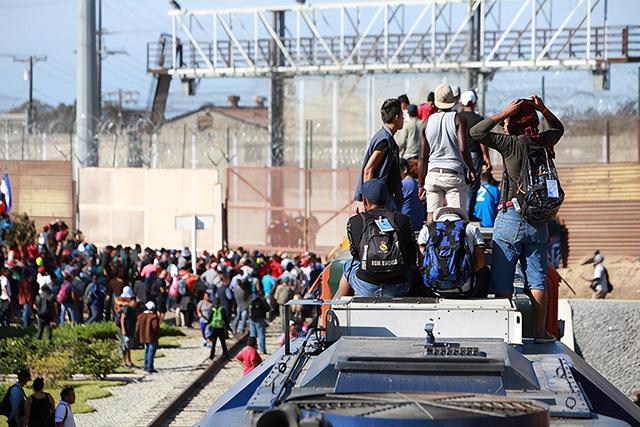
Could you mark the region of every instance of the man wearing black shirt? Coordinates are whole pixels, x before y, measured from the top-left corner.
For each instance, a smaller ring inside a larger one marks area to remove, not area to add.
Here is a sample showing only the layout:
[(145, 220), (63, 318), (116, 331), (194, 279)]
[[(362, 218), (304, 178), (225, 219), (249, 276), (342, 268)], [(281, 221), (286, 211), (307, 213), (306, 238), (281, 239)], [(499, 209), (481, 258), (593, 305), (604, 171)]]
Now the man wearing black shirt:
[[(490, 158), (488, 148), (472, 138), (470, 134), (470, 129), (478, 123), (483, 120), (483, 117), (475, 112), (475, 108), (477, 101), (477, 97), (474, 91), (467, 91), (462, 93), (460, 99), (463, 109), (459, 114), (466, 122), (467, 142), (470, 153), (473, 166), (478, 178), (483, 174), (483, 165), (486, 171), (490, 171), (492, 167)], [(481, 183), (479, 178), (473, 184), (469, 185), (467, 204), (468, 217), (473, 221), (477, 194)]]
[(365, 182), (361, 188), (365, 213), (378, 217), (391, 219), (396, 229), (398, 243), (403, 263), (403, 267), (390, 272), (373, 274), (361, 268), (362, 263), (361, 242), (364, 233), (365, 222), (363, 214), (354, 215), (349, 220), (347, 226), (347, 232), (352, 257), (345, 262), (343, 268), (344, 272), (336, 298), (350, 294), (352, 289), (357, 296), (378, 297), (395, 297), (407, 295), (410, 289), (408, 278), (410, 268), (416, 264), (416, 246), (412, 231), (409, 217), (399, 213), (395, 213), (384, 208), (387, 198), (386, 184), (381, 180), (374, 179)]

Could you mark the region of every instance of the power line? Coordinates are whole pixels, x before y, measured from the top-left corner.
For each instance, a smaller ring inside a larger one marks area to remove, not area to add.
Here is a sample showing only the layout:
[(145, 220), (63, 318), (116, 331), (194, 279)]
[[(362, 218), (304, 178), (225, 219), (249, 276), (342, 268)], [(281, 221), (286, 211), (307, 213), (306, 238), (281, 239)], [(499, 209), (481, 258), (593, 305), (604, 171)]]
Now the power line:
[(124, 20), (128, 22), (132, 25), (139, 30), (143, 29), (138, 23), (132, 20), (128, 17), (125, 15), (121, 13), (116, 9), (112, 8), (109, 4), (104, 4), (105, 7), (113, 13), (117, 15)]
[(75, 73), (71, 73), (63, 69), (57, 65), (53, 63), (49, 62), (48, 61), (46, 65), (52, 68), (52, 71), (54, 71), (58, 74), (65, 77), (66, 78), (71, 81), (75, 81), (76, 75), (75, 77)]
[(61, 75), (54, 75), (48, 72), (43, 69), (40, 69), (39, 72), (55, 80), (68, 85), (70, 87), (74, 88), (76, 87), (76, 83), (66, 78)]
[[(157, 25), (157, 22), (153, 22), (146, 18), (143, 13), (140, 13), (132, 8), (130, 6), (128, 1), (124, 1), (119, 4), (122, 6), (126, 9), (127, 9), (134, 14), (131, 16), (136, 16), (140, 18), (145, 21), (153, 27), (153, 26)], [(147, 10), (151, 10), (149, 9), (147, 8)]]

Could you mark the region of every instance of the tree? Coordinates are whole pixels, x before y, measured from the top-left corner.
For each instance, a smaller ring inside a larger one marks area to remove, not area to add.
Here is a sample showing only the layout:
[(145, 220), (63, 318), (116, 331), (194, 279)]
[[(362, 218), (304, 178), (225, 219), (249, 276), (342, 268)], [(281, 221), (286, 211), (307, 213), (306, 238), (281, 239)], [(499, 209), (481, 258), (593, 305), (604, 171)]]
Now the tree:
[(37, 233), (34, 221), (30, 220), (27, 214), (25, 213), (19, 215), (13, 215), (13, 224), (7, 229), (5, 237), (6, 246), (9, 248), (22, 248), (34, 241)]

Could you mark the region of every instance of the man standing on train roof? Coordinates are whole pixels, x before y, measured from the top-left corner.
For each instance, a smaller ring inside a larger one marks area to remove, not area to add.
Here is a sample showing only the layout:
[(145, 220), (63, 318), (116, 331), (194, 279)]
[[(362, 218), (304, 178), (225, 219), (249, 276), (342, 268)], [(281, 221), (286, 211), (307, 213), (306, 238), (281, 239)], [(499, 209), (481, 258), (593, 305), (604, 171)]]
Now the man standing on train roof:
[[(563, 135), (564, 129), (559, 119), (549, 110), (538, 96), (532, 96), (530, 100), (519, 99), (511, 102), (500, 112), (479, 122), (470, 131), (471, 137), (480, 143), (498, 151), (502, 156), (506, 173), (502, 181), (501, 198), (492, 238), (492, 262), (490, 292), (501, 298), (511, 298), (514, 290), (513, 286), (516, 264), (518, 260), (524, 261), (522, 265), (526, 276), (526, 292), (531, 296), (536, 319), (536, 333), (535, 342), (540, 343), (552, 342), (556, 339), (546, 331), (547, 297), (546, 291), (548, 231), (547, 223), (533, 224), (527, 221), (521, 214), (524, 199), (518, 185), (525, 153), (525, 144), (536, 144), (552, 151)], [(539, 133), (538, 111), (542, 114), (548, 125), (548, 130)], [(503, 126), (504, 133), (495, 133), (491, 130), (499, 123)]]
[(404, 122), (400, 101), (396, 99), (386, 99), (381, 108), (382, 128), (371, 138), (366, 151), (359, 180), (354, 197), (356, 201), (363, 201), (361, 188), (363, 183), (373, 179), (382, 179), (386, 189), (386, 201), (384, 206), (388, 211), (399, 212), (403, 202), (402, 189), (402, 184), (399, 163), (399, 148), (394, 138), (397, 131), (403, 128)]
[(343, 273), (336, 298), (351, 294), (352, 289), (356, 296), (375, 297), (398, 297), (407, 295), (411, 288), (410, 273), (415, 265), (417, 251), (409, 217), (389, 210), (384, 207), (387, 201), (387, 188), (381, 179), (372, 179), (364, 183), (361, 189), (365, 211), (352, 216), (348, 221), (347, 228), (351, 256), (343, 265)]

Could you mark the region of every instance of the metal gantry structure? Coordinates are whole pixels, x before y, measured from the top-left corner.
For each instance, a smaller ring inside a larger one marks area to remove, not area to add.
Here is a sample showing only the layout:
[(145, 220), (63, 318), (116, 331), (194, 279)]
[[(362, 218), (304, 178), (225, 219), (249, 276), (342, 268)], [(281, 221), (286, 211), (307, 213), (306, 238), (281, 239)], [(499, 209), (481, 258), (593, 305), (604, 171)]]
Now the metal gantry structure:
[[(169, 12), (172, 25), (172, 40), (170, 52), (160, 50), (157, 43), (148, 44), (148, 71), (190, 78), (229, 76), (269, 76), (275, 73), (285, 76), (473, 70), (484, 72), (493, 70), (576, 69), (599, 69), (614, 61), (634, 61), (640, 59), (640, 25), (608, 26), (607, 0), (415, 0), (393, 1), (378, 1), (308, 5), (295, 4), (278, 8), (252, 8), (173, 10)], [(161, 53), (168, 54), (169, 58), (159, 58)]]
[[(316, 76), (367, 75), (368, 129), (375, 127), (372, 74), (460, 72), (467, 76), (467, 86), (480, 90), (480, 110), (483, 114), (486, 82), (498, 70), (584, 69), (593, 71), (601, 81), (602, 87), (607, 89), (609, 63), (640, 61), (640, 25), (630, 19), (630, 25), (608, 25), (608, 0), (380, 0), (326, 4), (291, 4), (287, 6), (219, 9), (170, 10), (172, 32), (147, 45), (147, 68), (158, 80), (152, 117), (163, 116), (169, 79), (176, 76), (191, 86), (196, 79), (223, 77), (271, 77), (270, 122), (271, 145), (270, 166), (283, 165), (284, 123), (284, 80), (291, 77)], [(332, 108), (332, 167), (337, 165), (337, 86), (334, 80)], [(305, 135), (300, 124), (299, 151), (304, 153)], [(301, 78), (299, 102), (303, 103), (303, 82)], [(300, 107), (300, 123), (304, 122), (304, 108)]]

